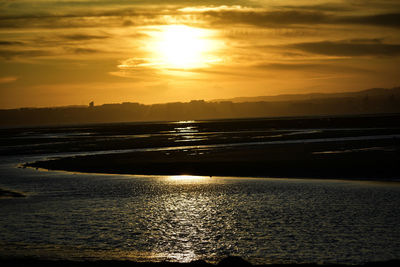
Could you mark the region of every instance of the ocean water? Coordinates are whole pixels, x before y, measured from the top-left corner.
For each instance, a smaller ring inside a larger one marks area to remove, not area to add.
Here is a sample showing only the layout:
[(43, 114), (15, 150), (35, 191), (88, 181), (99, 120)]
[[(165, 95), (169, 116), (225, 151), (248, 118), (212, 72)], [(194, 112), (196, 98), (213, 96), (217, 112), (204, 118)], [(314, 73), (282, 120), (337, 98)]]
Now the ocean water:
[[(38, 170), (30, 168), (18, 168), (19, 164), (48, 158), (82, 154), (113, 153), (129, 150), (186, 149), (192, 145), (214, 150), (227, 146), (267, 145), (272, 142), (333, 142), (332, 138), (371, 140), (397, 138), (398, 129), (332, 128), (280, 129), (245, 127), (213, 129), (190, 123), (155, 127), (150, 131), (129, 128), (98, 130), (89, 127), (16, 130), (12, 135), (3, 133), (0, 160), (0, 187), (25, 192), (28, 196), (24, 198), (0, 198), (0, 257), (27, 256), (55, 259), (127, 259), (139, 261), (169, 261), (188, 262), (199, 259), (215, 262), (229, 255), (241, 256), (253, 263), (342, 263), (349, 264), (400, 258), (400, 183), (396, 181), (363, 181), (336, 179), (303, 179), (189, 176), (162, 176), (91, 174)], [(318, 153), (349, 153), (353, 151), (393, 149), (392, 145), (378, 146), (369, 146), (323, 151)], [(110, 142), (129, 142), (120, 147), (106, 145)], [(88, 141), (96, 142), (98, 149), (88, 149)], [(148, 141), (134, 143), (130, 141), (143, 139)]]

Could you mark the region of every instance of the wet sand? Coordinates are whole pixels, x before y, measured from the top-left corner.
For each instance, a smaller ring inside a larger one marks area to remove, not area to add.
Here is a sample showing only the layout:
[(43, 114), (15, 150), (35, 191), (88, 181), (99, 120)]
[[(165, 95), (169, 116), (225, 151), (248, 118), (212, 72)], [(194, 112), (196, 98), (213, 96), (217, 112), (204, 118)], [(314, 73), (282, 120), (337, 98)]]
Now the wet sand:
[(15, 198), (26, 197), (26, 195), (22, 193), (18, 192), (5, 189), (0, 188), (0, 198)]
[(400, 178), (400, 139), (386, 140), (297, 144), (259, 145), (244, 147), (233, 147), (213, 149), (196, 148), (180, 150), (139, 152), (80, 156), (30, 163), (26, 165), (30, 167), (79, 172), (98, 173), (127, 174), (162, 175), (190, 175), (213, 176), (264, 177), (323, 178), (390, 179)]
[[(89, 155), (63, 158), (26, 164), (25, 166), (55, 170), (98, 173), (157, 175), (183, 175), (258, 177), (284, 177), (382, 179), (400, 179), (400, 128), (398, 124), (400, 114), (387, 114), (385, 115), (374, 115), (331, 117), (275, 118), (237, 120), (223, 120), (183, 123), (112, 124), (26, 129), (9, 129), (0, 131), (4, 146), (2, 151), (3, 155), (70, 153), (86, 153)], [(146, 152), (140, 151), (147, 148)]]

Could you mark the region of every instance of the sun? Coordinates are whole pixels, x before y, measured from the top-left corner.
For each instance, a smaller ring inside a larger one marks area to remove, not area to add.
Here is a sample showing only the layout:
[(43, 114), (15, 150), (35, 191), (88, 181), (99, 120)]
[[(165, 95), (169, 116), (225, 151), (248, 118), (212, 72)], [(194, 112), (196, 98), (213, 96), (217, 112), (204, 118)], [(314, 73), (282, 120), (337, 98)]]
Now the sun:
[(186, 69), (201, 68), (215, 61), (215, 59), (210, 58), (209, 53), (213, 48), (212, 42), (207, 39), (207, 31), (205, 30), (182, 25), (170, 25), (162, 27), (160, 32), (156, 39), (156, 43), (154, 47), (155, 61), (157, 61), (159, 65), (165, 68), (176, 69)]

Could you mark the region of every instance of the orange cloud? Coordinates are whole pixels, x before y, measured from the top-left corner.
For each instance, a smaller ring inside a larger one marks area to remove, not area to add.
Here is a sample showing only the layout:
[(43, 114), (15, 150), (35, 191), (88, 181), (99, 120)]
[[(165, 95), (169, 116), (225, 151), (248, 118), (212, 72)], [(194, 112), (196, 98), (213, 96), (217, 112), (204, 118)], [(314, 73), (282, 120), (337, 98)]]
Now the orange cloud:
[(15, 82), (18, 78), (16, 77), (11, 76), (7, 76), (5, 77), (0, 77), (0, 84)]

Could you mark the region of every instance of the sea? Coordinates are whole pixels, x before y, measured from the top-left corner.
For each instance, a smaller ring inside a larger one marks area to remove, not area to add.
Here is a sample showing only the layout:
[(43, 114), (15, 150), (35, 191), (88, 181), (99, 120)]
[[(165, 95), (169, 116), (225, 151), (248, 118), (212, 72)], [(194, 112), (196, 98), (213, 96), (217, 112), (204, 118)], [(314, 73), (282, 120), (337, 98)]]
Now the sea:
[(0, 258), (29, 257), (45, 259), (92, 260), (113, 260), (190, 262), (196, 260), (205, 260), (214, 264), (226, 256), (239, 256), (254, 264), (286, 263), (355, 264), (400, 258), (400, 177), (368, 179), (349, 179), (342, 177), (331, 179), (316, 178), (196, 176), (192, 175), (153, 175), (88, 173), (57, 171), (22, 167), (24, 163), (72, 156), (130, 152), (208, 149), (284, 144), (341, 142), (367, 140), (384, 140), (378, 145), (366, 142), (364, 146), (339, 147), (317, 153), (361, 153), (365, 151), (384, 151), (397, 149), (396, 144), (386, 142), (400, 138), (399, 127), (389, 119), (371, 124), (371, 118), (352, 119), (349, 123), (346, 118), (322, 118), (299, 118), (266, 120), (262, 119), (144, 123), (122, 123), (91, 125), (14, 128), (0, 129), (0, 188), (24, 193), (25, 197), (0, 197)]

